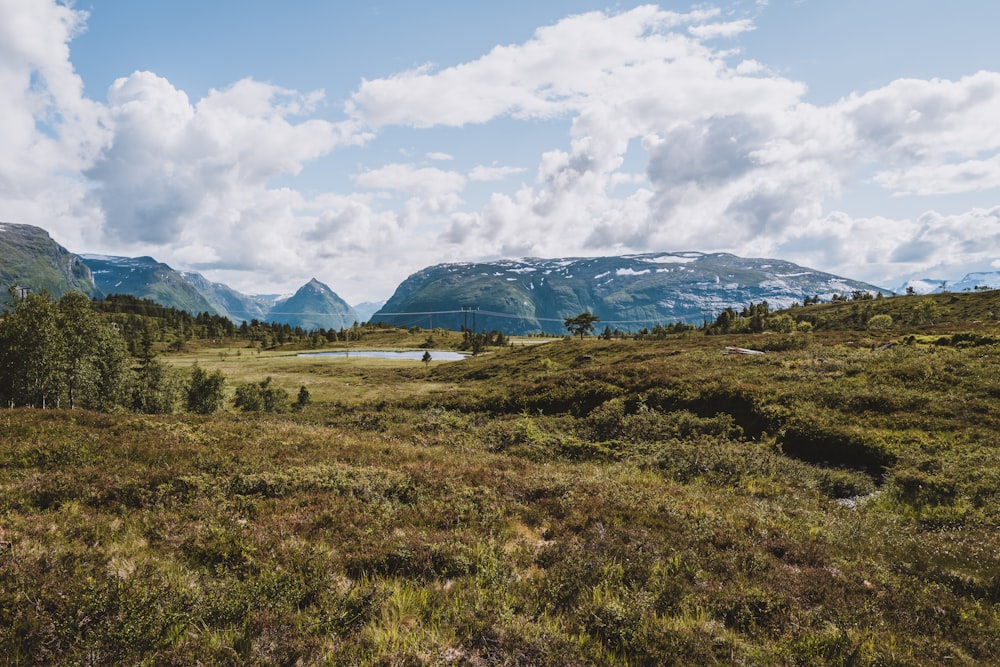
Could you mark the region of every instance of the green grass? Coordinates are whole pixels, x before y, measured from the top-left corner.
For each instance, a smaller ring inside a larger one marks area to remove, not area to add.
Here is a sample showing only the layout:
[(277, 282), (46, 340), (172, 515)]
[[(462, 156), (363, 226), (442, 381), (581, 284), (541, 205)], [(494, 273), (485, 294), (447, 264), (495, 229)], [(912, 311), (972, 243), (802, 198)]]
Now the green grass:
[[(818, 331), (809, 335), (679, 336), (660, 341), (570, 340), (510, 348), (452, 364), (297, 358), (284, 353), (197, 346), (166, 358), (176, 365), (223, 369), (232, 385), (269, 376), (292, 393), (305, 383), (315, 400), (304, 412), (280, 415), (148, 416), (25, 410), (0, 411), (0, 653), (8, 664), (114, 664), (651, 665), (674, 664), (855, 665), (996, 664), (1000, 650), (1000, 466), (996, 436), (1000, 429), (1000, 344), (965, 345), (955, 332), (998, 336), (995, 324), (951, 324), (883, 332)], [(726, 345), (779, 350), (752, 357), (723, 356)], [(423, 341), (425, 332), (396, 336)]]
[[(428, 380), (428, 370), (446, 362), (432, 360), (428, 365), (418, 361), (349, 357), (350, 350), (412, 350), (426, 344), (429, 337), (433, 339), (434, 349), (457, 349), (462, 340), (460, 334), (441, 330), (412, 332), (400, 329), (384, 330), (375, 329), (366, 333), (361, 341), (330, 344), (315, 349), (306, 343), (285, 346), (272, 350), (260, 350), (239, 341), (224, 341), (213, 344), (207, 341), (193, 341), (186, 344), (182, 352), (166, 353), (161, 357), (178, 368), (185, 369), (197, 364), (211, 371), (220, 370), (226, 375), (230, 391), (238, 384), (259, 381), (267, 377), (294, 397), (300, 386), (306, 385), (314, 401), (325, 403), (354, 404), (379, 400), (394, 400), (402, 396), (454, 389), (454, 385), (438, 383)], [(347, 351), (348, 357), (309, 358), (297, 356), (300, 352)]]

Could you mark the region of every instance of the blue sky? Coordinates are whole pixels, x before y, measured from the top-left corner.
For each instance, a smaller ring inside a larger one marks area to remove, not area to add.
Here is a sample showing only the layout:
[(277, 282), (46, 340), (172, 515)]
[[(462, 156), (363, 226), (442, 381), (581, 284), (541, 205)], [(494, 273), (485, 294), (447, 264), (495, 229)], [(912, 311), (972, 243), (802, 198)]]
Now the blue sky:
[(915, 276), (956, 280), (969, 271), (1000, 270), (1000, 54), (994, 43), (1000, 4), (990, 1), (747, 0), (709, 4), (513, 0), (505, 2), (230, 2), (91, 0), (70, 5), (52, 0), (0, 0), (0, 192), (0, 221), (38, 224), (73, 251), (150, 256), (250, 292), (284, 292), (316, 276), (352, 303), (386, 298), (404, 277), (430, 264), (528, 255), (549, 257), (696, 250), (776, 257), (892, 288)]

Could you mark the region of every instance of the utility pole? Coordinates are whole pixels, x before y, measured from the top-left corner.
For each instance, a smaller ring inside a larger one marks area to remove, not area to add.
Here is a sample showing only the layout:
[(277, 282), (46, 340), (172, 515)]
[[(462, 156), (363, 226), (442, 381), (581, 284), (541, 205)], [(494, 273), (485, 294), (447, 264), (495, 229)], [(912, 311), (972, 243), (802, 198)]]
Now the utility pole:
[(461, 307), (464, 315), (464, 325), (467, 330), (468, 328), (468, 313), (472, 311), (473, 317), (473, 326), (471, 331), (475, 334), (476, 324), (476, 313), (479, 309), (479, 305), (467, 305)]
[(468, 329), (468, 315), (471, 311), (473, 315), (473, 327), (471, 331), (475, 334), (476, 324), (476, 313), (479, 309), (478, 305), (466, 305), (461, 307), (464, 317), (464, 326), (467, 331)]

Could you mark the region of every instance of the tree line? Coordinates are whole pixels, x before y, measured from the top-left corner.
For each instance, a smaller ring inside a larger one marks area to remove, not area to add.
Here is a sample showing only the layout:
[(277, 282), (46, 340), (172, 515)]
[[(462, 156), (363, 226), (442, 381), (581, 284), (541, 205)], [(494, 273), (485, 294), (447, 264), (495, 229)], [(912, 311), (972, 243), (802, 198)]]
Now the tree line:
[(100, 319), (86, 296), (72, 291), (53, 303), (46, 293), (17, 295), (12, 288), (9, 294), (14, 307), (0, 319), (0, 399), (6, 406), (61, 407), (109, 410), (129, 404), (132, 399), (131, 357), (126, 342), (115, 324)]
[(263, 350), (287, 343), (307, 343), (312, 347), (319, 347), (329, 342), (354, 340), (360, 336), (358, 324), (348, 329), (320, 329), (308, 330), (285, 323), (269, 322), (252, 319), (235, 324), (226, 317), (205, 312), (194, 314), (129, 295), (116, 294), (93, 300), (93, 307), (117, 325), (133, 356), (139, 356), (144, 340), (167, 342), (172, 349), (181, 349), (185, 342), (196, 339), (211, 340), (226, 338), (251, 342)]
[[(8, 291), (8, 307), (0, 313), (0, 404), (9, 407), (61, 408), (150, 413), (170, 413), (182, 409), (201, 414), (213, 413), (224, 405), (226, 377), (219, 371), (209, 372), (197, 366), (184, 372), (157, 359), (153, 349), (154, 340), (162, 340), (166, 332), (185, 332), (191, 336), (211, 337), (227, 333), (237, 337), (240, 330), (225, 318), (205, 314), (196, 316), (132, 297), (116, 297), (92, 302), (81, 293), (71, 292), (53, 301), (46, 292), (19, 294), (14, 288)], [(263, 382), (237, 386), (235, 407), (247, 411), (279, 411), (303, 407), (311, 400), (304, 386), (293, 404), (284, 390), (270, 385), (270, 377)], [(284, 326), (267, 327), (268, 332), (286, 332)], [(257, 323), (247, 326), (246, 332), (261, 326)]]

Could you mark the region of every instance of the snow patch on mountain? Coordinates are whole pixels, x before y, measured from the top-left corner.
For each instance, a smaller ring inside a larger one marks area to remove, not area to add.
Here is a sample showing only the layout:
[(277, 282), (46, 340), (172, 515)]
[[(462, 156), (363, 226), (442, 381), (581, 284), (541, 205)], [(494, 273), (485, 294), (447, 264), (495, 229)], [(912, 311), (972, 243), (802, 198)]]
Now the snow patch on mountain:
[(948, 282), (945, 280), (925, 278), (923, 279), (912, 279), (907, 281), (901, 285), (895, 290), (897, 294), (905, 294), (909, 291), (918, 294), (925, 294), (938, 293), (944, 291), (944, 287)]
[(959, 291), (981, 291), (987, 289), (1000, 289), (1000, 272), (974, 272), (966, 275), (963, 279), (948, 287), (948, 291), (958, 292)]
[(683, 252), (656, 254), (630, 255), (622, 256), (626, 259), (631, 259), (642, 262), (653, 263), (663, 263), (680, 264), (694, 262), (705, 257), (704, 253), (692, 251), (681, 251)]

